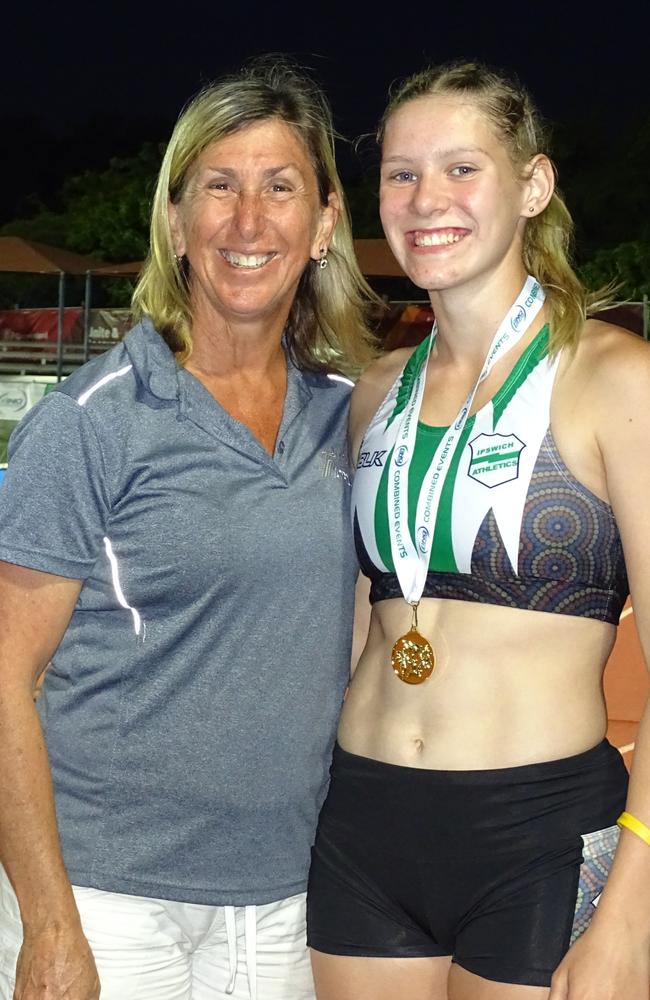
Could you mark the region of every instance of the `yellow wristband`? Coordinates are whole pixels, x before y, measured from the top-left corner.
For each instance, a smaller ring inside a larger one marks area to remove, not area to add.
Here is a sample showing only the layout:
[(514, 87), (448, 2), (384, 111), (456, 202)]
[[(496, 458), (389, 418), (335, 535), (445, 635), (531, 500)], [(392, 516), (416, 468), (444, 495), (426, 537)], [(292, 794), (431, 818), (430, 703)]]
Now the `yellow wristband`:
[(643, 823), (630, 813), (624, 811), (618, 819), (616, 824), (621, 828), (625, 827), (635, 834), (650, 847), (650, 828)]

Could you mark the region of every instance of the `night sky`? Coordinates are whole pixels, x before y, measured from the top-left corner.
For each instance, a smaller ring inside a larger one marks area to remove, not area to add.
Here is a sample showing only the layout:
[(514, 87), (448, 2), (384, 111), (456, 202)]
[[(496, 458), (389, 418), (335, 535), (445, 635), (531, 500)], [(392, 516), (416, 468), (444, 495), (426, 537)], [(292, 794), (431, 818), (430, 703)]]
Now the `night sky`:
[[(111, 156), (135, 152), (144, 140), (165, 140), (182, 105), (206, 81), (238, 67), (247, 57), (266, 52), (287, 52), (312, 69), (323, 84), (334, 107), (337, 128), (350, 139), (373, 128), (382, 111), (389, 84), (430, 62), (472, 56), (515, 71), (531, 90), (548, 119), (569, 122), (586, 115), (602, 133), (602, 156), (606, 158), (622, 123), (650, 110), (648, 71), (648, 4), (611, 4), (607, 21), (597, 14), (595, 5), (563, 3), (497, 4), (391, 2), (367, 4), (306, 0), (301, 4), (274, 2), (155, 3), (105, 4), (55, 2), (47, 5), (16, 0), (2, 12), (2, 79), (0, 115), (5, 142), (0, 162), (0, 223), (13, 218), (31, 193), (48, 199), (67, 174), (105, 166)], [(343, 154), (344, 173), (356, 169), (350, 154)]]

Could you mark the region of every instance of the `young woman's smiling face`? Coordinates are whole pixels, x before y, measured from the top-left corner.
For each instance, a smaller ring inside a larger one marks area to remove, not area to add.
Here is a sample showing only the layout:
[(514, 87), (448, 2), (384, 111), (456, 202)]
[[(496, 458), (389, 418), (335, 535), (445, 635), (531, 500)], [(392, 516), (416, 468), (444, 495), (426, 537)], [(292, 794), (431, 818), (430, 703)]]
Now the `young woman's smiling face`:
[(507, 149), (485, 116), (471, 100), (456, 96), (430, 96), (416, 98), (398, 108), (388, 120), (383, 141), (380, 189), (380, 212), (385, 233), (397, 260), (416, 286), (432, 291), (440, 291), (478, 280), (482, 282), (494, 273), (509, 279), (522, 274), (521, 254), (528, 186), (516, 173)]
[(175, 252), (186, 256), (190, 266), (190, 289), (193, 318), (209, 321), (212, 315), (227, 320), (271, 322), (289, 312), (301, 275), (311, 258), (318, 259), (321, 247), (328, 245), (336, 218), (334, 200), (325, 208), (320, 203), (315, 172), (306, 149), (294, 129), (274, 117), (221, 138), (206, 148), (192, 165), (180, 201), (169, 208)]

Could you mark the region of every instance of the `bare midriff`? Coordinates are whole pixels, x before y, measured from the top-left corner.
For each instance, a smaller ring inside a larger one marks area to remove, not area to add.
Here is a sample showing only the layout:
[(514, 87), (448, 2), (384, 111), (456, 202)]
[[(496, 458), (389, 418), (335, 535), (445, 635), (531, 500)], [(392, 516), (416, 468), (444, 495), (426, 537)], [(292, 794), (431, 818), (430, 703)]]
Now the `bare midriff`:
[(385, 762), (428, 769), (465, 770), (517, 766), (575, 755), (599, 743), (606, 733), (607, 717), (602, 691), (602, 673), (616, 636), (613, 625), (583, 618), (458, 601), (423, 598), (418, 609), (419, 629), (435, 649), (436, 665), (432, 676), (418, 686), (403, 683), (390, 668), (393, 642), (410, 628), (411, 611), (405, 601), (392, 599), (374, 604), (368, 638), (345, 701), (338, 737), (339, 744), (349, 752)]

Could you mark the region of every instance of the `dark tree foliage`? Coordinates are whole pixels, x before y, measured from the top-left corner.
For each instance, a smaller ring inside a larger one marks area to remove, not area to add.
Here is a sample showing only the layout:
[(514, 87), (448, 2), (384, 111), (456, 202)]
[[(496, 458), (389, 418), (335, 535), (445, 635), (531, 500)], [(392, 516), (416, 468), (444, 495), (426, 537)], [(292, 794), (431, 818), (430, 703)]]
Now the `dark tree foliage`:
[(18, 235), (83, 253), (93, 254), (108, 261), (121, 262), (142, 258), (147, 251), (150, 205), (153, 188), (161, 160), (161, 150), (156, 144), (148, 143), (133, 157), (112, 159), (106, 169), (99, 171), (86, 171), (65, 181), (57, 198), (61, 208), (54, 210), (33, 199), (31, 203), (33, 211), (30, 216), (5, 224), (1, 231), (3, 235)]
[(384, 236), (379, 215), (378, 178), (377, 170), (373, 171), (345, 186), (353, 225), (354, 238), (376, 238)]
[[(31, 198), (32, 215), (2, 226), (1, 235), (17, 235), (54, 246), (92, 255), (110, 262), (142, 260), (148, 249), (150, 203), (162, 156), (161, 148), (155, 143), (145, 143), (134, 157), (112, 158), (107, 168), (99, 171), (86, 171), (65, 181), (56, 199), (60, 207), (57, 212)], [(37, 306), (54, 304), (56, 293), (53, 278), (21, 275), (0, 275), (0, 306), (8, 307), (15, 304)], [(94, 301), (98, 304), (128, 305), (133, 286), (128, 280), (95, 281)], [(84, 283), (68, 278), (66, 300), (70, 304), (80, 304)]]
[(111, 160), (109, 167), (101, 172), (86, 172), (65, 182), (62, 194), (68, 226), (68, 246), (82, 253), (92, 253), (113, 262), (142, 259), (147, 252), (150, 209), (151, 198), (162, 155), (160, 148), (152, 143), (146, 143), (134, 157)]

